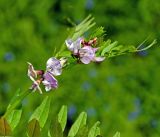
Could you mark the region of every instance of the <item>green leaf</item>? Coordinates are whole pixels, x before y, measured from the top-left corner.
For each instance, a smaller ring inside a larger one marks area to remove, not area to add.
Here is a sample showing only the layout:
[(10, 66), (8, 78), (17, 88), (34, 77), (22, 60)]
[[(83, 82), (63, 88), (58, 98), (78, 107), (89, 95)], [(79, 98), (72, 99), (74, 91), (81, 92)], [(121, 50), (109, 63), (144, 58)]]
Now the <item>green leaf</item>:
[(75, 40), (79, 37), (81, 36), (91, 28), (95, 25), (95, 22), (93, 22), (94, 18), (90, 15), (87, 17), (85, 17), (87, 18), (83, 20), (80, 24), (75, 27), (75, 31), (73, 33), (71, 37), (74, 41)]
[(29, 121), (32, 121), (30, 120), (35, 119), (39, 121), (41, 129), (42, 128), (43, 128), (45, 124), (48, 117), (50, 106), (51, 99), (47, 96), (48, 97), (45, 97), (43, 101), (39, 107), (35, 110), (31, 117)]
[(138, 45), (137, 51), (142, 51), (146, 50), (150, 48), (157, 43), (157, 42), (156, 38), (155, 40), (153, 40), (151, 44), (150, 44), (146, 47), (142, 49), (138, 49), (140, 48), (142, 44), (139, 46)]
[(58, 114), (58, 121), (60, 124), (63, 132), (64, 130), (66, 125), (67, 119), (67, 106), (62, 106), (60, 112)]
[(120, 137), (120, 132), (116, 132), (116, 134), (112, 137)]
[(99, 48), (97, 52), (96, 53), (97, 56), (102, 56), (102, 52), (104, 48), (110, 45), (111, 41), (112, 40), (103, 41), (101, 38), (101, 41), (99, 43)]
[(39, 137), (40, 135), (40, 126), (38, 120), (34, 119), (32, 119), (28, 124), (27, 133), (29, 137)]
[(100, 135), (100, 131), (99, 127), (100, 123), (98, 120), (92, 127), (89, 132), (88, 137), (95, 137), (99, 135)]
[(6, 118), (11, 127), (12, 131), (14, 130), (14, 129), (18, 124), (20, 120), (22, 114), (22, 110), (13, 110), (10, 114), (6, 115)]
[(4, 116), (5, 117), (11, 113), (20, 103), (21, 105), (22, 100), (29, 94), (32, 92), (29, 90), (28, 90), (24, 92), (20, 92), (20, 89), (18, 89), (15, 94), (15, 95), (11, 100), (11, 101), (8, 106), (7, 109), (7, 110)]
[(82, 126), (84, 127), (81, 127), (75, 137), (87, 137), (88, 133), (88, 127), (86, 126)]
[(3, 137), (7, 136), (11, 136), (11, 129), (9, 124), (7, 123), (6, 119), (2, 117), (1, 119), (0, 117), (0, 136), (5, 136)]
[(92, 33), (90, 37), (90, 39), (92, 39), (96, 37), (102, 37), (100, 36), (104, 35), (105, 31), (104, 32), (104, 27), (99, 27), (95, 29)]
[(110, 52), (113, 47), (117, 46), (118, 42), (116, 41), (114, 42), (109, 45), (107, 43), (107, 46), (102, 50), (101, 55), (102, 56), (106, 55), (104, 54)]
[(50, 133), (51, 137), (63, 137), (63, 133), (62, 128), (60, 124), (57, 119), (52, 123), (51, 124)]
[(82, 112), (72, 126), (68, 134), (68, 137), (74, 137), (77, 133), (80, 128), (86, 125), (87, 115), (85, 112)]
[(10, 108), (12, 104), (14, 104), (15, 101), (19, 98), (21, 90), (19, 88), (15, 93), (10, 102), (7, 108), (8, 110)]
[(71, 53), (68, 49), (68, 51), (64, 51), (59, 53), (58, 56), (59, 57), (71, 57)]

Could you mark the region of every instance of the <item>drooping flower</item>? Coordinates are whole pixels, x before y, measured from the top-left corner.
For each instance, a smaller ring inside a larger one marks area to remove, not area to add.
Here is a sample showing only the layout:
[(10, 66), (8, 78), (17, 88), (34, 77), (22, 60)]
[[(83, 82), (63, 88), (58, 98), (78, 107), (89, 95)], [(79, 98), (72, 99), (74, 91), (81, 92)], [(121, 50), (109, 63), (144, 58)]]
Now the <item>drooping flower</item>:
[(58, 82), (57, 81), (50, 72), (46, 71), (43, 76), (44, 80), (42, 82), (45, 87), (45, 90), (48, 91), (52, 89), (56, 89), (58, 86)]
[(48, 59), (46, 66), (46, 70), (45, 72), (42, 70), (35, 70), (32, 64), (30, 63), (28, 63), (28, 74), (29, 78), (33, 81), (33, 83), (30, 89), (34, 91), (37, 90), (42, 94), (42, 91), (40, 87), (41, 82), (45, 87), (45, 90), (48, 91), (52, 89), (56, 89), (58, 86), (58, 82), (55, 78), (54, 76), (56, 76), (61, 75), (62, 71), (62, 66), (59, 60), (53, 57), (52, 57)]
[(68, 48), (72, 53), (74, 55), (79, 58), (80, 61), (85, 64), (89, 64), (91, 61), (96, 62), (100, 62), (104, 60), (106, 58), (104, 57), (96, 57), (96, 52), (98, 49), (99, 48), (95, 48), (91, 47), (95, 44), (96, 44), (97, 38), (95, 38), (91, 40), (87, 41), (89, 42), (85, 41), (83, 38), (79, 38), (75, 41), (71, 41), (73, 40), (69, 39), (65, 41)]

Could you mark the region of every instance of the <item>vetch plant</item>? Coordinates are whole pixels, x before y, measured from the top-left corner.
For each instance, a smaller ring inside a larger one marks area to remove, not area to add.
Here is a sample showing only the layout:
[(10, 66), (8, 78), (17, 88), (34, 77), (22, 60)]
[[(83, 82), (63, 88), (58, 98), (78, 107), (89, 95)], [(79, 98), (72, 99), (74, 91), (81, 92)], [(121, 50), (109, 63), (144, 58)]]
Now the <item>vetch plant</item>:
[[(117, 41), (113, 42), (104, 39), (105, 32), (103, 27), (99, 27), (93, 30), (89, 36), (85, 37), (84, 33), (94, 26), (95, 26), (95, 22), (93, 22), (94, 19), (89, 15), (86, 19), (72, 29), (70, 34), (54, 57), (50, 57), (46, 62), (46, 69), (44, 70), (35, 69), (33, 65), (28, 61), (28, 72), (27, 74), (30, 80), (33, 82), (30, 88), (26, 89), (28, 90), (22, 93), (19, 89), (15, 94), (15, 95), (10, 102), (5, 113), (0, 120), (0, 136), (9, 136), (13, 133), (21, 118), (22, 114), (22, 109), (17, 109), (17, 107), (22, 101), (26, 96), (33, 92), (38, 91), (41, 95), (44, 92), (41, 87), (44, 86), (46, 92), (55, 90), (59, 87), (58, 81), (55, 77), (62, 75), (63, 69), (69, 68), (72, 66), (77, 64), (86, 65), (90, 63), (99, 63), (108, 59), (109, 58), (129, 53), (132, 53), (146, 50), (156, 44), (156, 40), (153, 40), (153, 42), (145, 48), (141, 49), (141, 45), (137, 47), (131, 45), (127, 46), (119, 45)], [(28, 122), (27, 135), (30, 137), (39, 137), (48, 118), (50, 107), (51, 101), (51, 97), (46, 96), (41, 104), (33, 113), (30, 118)], [(87, 114), (84, 112), (82, 112), (77, 119), (70, 129), (67, 136), (70, 137), (96, 137), (101, 136), (99, 126), (100, 122), (96, 122), (91, 129), (88, 129), (88, 126), (86, 126)], [(60, 137), (65, 136), (64, 131), (66, 126), (67, 116), (67, 107), (63, 105), (56, 119), (51, 123), (51, 127), (48, 131), (48, 137)], [(118, 131), (114, 137), (120, 137), (120, 133)]]
[[(105, 35), (105, 31), (102, 27), (98, 28), (95, 29), (93, 33), (88, 39), (81, 35), (83, 34), (89, 29), (95, 25), (95, 23), (92, 23), (93, 18), (90, 17), (92, 16), (88, 16), (84, 21), (77, 26), (75, 28), (75, 33), (74, 33), (66, 39), (59, 52), (53, 57), (49, 58), (46, 64), (46, 71), (41, 70), (35, 71), (32, 64), (28, 63), (29, 64), (28, 69), (28, 75), (33, 82), (33, 84), (31, 88), (30, 89), (34, 91), (38, 89), (42, 95), (42, 91), (40, 87), (40, 83), (42, 83), (45, 87), (46, 92), (52, 90), (50, 89), (55, 89), (58, 87), (58, 83), (56, 79), (55, 80), (55, 76), (58, 76), (62, 74), (62, 69), (73, 64), (75, 65), (78, 64), (88, 64), (92, 62), (101, 62), (108, 58), (113, 57), (124, 54), (138, 52), (146, 50), (153, 46), (155, 43), (156, 45), (156, 40), (155, 40), (148, 46), (144, 48), (140, 49), (142, 44), (140, 44), (136, 49), (136, 47), (132, 45), (126, 46), (120, 45), (119, 46), (117, 41), (113, 42), (110, 40), (105, 41), (103, 37)], [(37, 75), (41, 76), (40, 77), (36, 82)], [(89, 28), (85, 30), (84, 27)]]

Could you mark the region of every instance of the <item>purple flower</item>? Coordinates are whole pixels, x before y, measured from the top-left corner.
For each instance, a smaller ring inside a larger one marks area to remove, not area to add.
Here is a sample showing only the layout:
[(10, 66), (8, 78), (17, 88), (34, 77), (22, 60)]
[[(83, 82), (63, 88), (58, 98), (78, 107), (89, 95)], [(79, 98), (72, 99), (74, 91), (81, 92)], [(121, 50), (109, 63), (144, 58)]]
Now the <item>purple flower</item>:
[(81, 50), (81, 44), (83, 40), (83, 38), (79, 38), (75, 41), (72, 41), (72, 39), (69, 39), (65, 41), (66, 44), (68, 49), (71, 51), (72, 51), (73, 55), (77, 55), (79, 51), (80, 48)]
[(35, 70), (32, 64), (30, 63), (28, 63), (28, 74), (29, 78), (33, 81), (33, 83), (30, 89), (34, 91), (39, 90), (39, 91), (42, 95), (42, 91), (40, 87), (41, 82), (45, 87), (45, 90), (48, 91), (52, 89), (56, 89), (58, 86), (58, 81), (53, 77), (56, 76), (61, 75), (62, 71), (62, 66), (59, 60), (53, 57), (52, 57), (48, 59), (45, 73), (43, 70)]
[(44, 80), (42, 82), (45, 87), (45, 90), (48, 91), (52, 89), (56, 89), (58, 86), (58, 82), (57, 81), (50, 72), (46, 71), (43, 76)]
[(62, 66), (59, 60), (53, 57), (52, 57), (48, 59), (46, 66), (46, 70), (55, 76), (61, 75), (62, 71)]
[(70, 39), (66, 40), (66, 44), (68, 48), (72, 53), (74, 55), (77, 57), (77, 55), (79, 59), (82, 63), (87, 64), (89, 64), (91, 61), (96, 62), (100, 62), (104, 60), (106, 58), (104, 57), (96, 57), (96, 51), (99, 49), (97, 48), (96, 48), (90, 47), (95, 44), (97, 40), (97, 38), (95, 38), (91, 40), (88, 42), (86, 42), (83, 38), (79, 38), (75, 41), (73, 41)]
[(81, 62), (85, 64), (89, 64), (91, 61), (96, 62), (100, 62), (104, 60), (106, 58), (104, 57), (96, 57), (96, 55), (95, 54), (98, 49), (99, 48), (93, 48), (90, 46), (86, 46), (82, 48), (79, 50), (79, 55)]

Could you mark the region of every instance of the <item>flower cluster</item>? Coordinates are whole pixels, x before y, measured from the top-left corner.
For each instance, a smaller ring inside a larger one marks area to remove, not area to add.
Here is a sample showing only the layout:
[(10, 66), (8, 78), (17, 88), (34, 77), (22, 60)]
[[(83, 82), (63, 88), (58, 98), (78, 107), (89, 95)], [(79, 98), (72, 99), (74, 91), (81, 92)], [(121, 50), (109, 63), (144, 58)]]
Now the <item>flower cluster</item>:
[[(66, 58), (62, 57), (62, 58), (58, 60), (58, 59), (54, 57), (50, 57), (52, 58), (49, 58), (46, 64), (46, 70), (35, 70), (32, 64), (28, 62), (28, 74), (29, 78), (33, 81), (33, 83), (30, 89), (34, 91), (39, 90), (39, 91), (42, 95), (42, 91), (40, 87), (40, 84), (42, 84), (45, 86), (45, 90), (48, 91), (49, 91), (52, 89), (56, 89), (58, 86), (58, 82), (55, 77), (61, 75), (62, 73), (62, 69), (67, 61)], [(104, 60), (106, 58), (104, 57), (97, 57), (96, 54), (98, 48), (94, 48), (95, 45), (97, 41), (97, 38), (91, 39), (93, 40), (86, 41), (82, 38), (78, 38), (78, 39), (74, 41), (71, 39), (67, 39), (65, 42), (68, 49), (70, 50), (73, 57), (78, 59), (81, 62), (85, 64), (89, 64), (91, 62), (100, 62)]]
[(94, 46), (97, 40), (97, 38), (93, 38), (95, 39), (88, 41), (90, 42), (86, 42), (83, 38), (79, 38), (75, 41), (72, 41), (72, 39), (69, 39), (65, 41), (68, 49), (71, 51), (74, 56), (78, 58), (81, 62), (85, 64), (89, 64), (91, 61), (96, 62), (100, 62), (104, 60), (106, 58), (104, 57), (96, 57), (96, 53), (98, 49), (99, 48), (95, 48), (92, 46)]
[(28, 74), (29, 78), (33, 81), (33, 83), (30, 89), (34, 91), (37, 90), (42, 94), (42, 91), (40, 87), (41, 82), (45, 87), (45, 90), (48, 91), (52, 89), (56, 89), (58, 86), (58, 82), (55, 77), (56, 76), (61, 75), (62, 71), (62, 66), (61, 62), (57, 59), (53, 57), (49, 58), (46, 64), (46, 71), (42, 70), (35, 70), (32, 64), (30, 63), (28, 63)]

